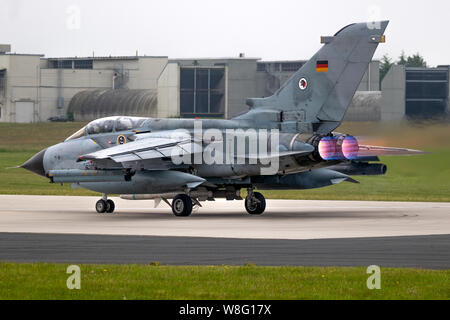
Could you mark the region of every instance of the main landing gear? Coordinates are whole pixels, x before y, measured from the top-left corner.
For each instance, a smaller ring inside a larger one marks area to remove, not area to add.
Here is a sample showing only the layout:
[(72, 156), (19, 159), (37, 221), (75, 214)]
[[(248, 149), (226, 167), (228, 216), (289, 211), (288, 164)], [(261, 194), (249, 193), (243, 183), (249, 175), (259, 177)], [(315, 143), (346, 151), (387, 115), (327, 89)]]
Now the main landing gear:
[[(178, 217), (187, 217), (191, 215), (193, 211), (202, 206), (197, 198), (192, 197), (187, 194), (178, 194), (173, 199), (171, 204), (166, 198), (161, 197), (161, 199), (171, 207), (174, 215)], [(245, 200), (245, 207), (247, 212), (252, 215), (259, 215), (263, 214), (266, 208), (266, 201), (263, 195), (258, 192), (254, 192), (254, 188), (248, 188), (248, 195)], [(96, 210), (99, 214), (108, 213), (113, 213), (115, 209), (115, 205), (113, 201), (108, 199), (105, 193), (102, 198), (95, 205)], [(238, 194), (234, 199), (239, 200), (243, 200)], [(214, 200), (214, 198), (212, 197), (207, 200)], [(229, 198), (227, 196), (227, 200), (234, 200)]]
[[(187, 217), (191, 215), (194, 208), (202, 206), (197, 199), (193, 198), (186, 194), (179, 194), (173, 198), (172, 205), (167, 200), (163, 199), (165, 202), (171, 206), (173, 214), (178, 217)], [(245, 207), (248, 213), (252, 215), (259, 215), (263, 214), (266, 208), (266, 201), (263, 195), (258, 192), (254, 192), (254, 188), (250, 188), (248, 191), (248, 195), (245, 200)]]
[(98, 201), (97, 202), (95, 206), (97, 213), (101, 214), (106, 213), (113, 213), (115, 209), (115, 205), (113, 201), (109, 199), (107, 199), (107, 195), (103, 195), (103, 198)]
[(192, 198), (185, 194), (180, 194), (176, 196), (175, 197), (172, 202), (172, 210), (174, 215), (178, 217), (186, 217), (191, 215), (194, 206)]
[(261, 193), (255, 192), (254, 193), (253, 189), (248, 189), (248, 195), (245, 200), (245, 207), (248, 213), (252, 215), (259, 215), (263, 214), (266, 208), (266, 201), (264, 197)]

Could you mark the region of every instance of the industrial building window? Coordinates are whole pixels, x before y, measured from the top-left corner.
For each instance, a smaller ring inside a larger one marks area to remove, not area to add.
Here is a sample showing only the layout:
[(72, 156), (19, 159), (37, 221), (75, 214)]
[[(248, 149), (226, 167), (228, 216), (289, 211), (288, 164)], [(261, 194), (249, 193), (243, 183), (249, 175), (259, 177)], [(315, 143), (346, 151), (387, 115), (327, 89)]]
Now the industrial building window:
[(93, 60), (75, 60), (74, 63), (74, 68), (77, 69), (93, 69)]
[(286, 72), (295, 72), (300, 69), (303, 65), (303, 63), (301, 62), (291, 62), (287, 63), (282, 63), (281, 66), (281, 71)]
[(180, 110), (182, 114), (191, 114), (195, 113), (195, 105), (194, 107), (195, 101), (194, 95), (195, 89), (195, 69), (182, 69), (180, 72)]
[(443, 81), (447, 81), (447, 74), (446, 70), (429, 70), (423, 69), (413, 70), (409, 69), (406, 74), (407, 78), (407, 80), (412, 81), (416, 80), (419, 81), (436, 80)]
[(60, 69), (72, 69), (73, 65), (73, 60), (54, 60), (50, 62), (50, 64), (51, 68)]
[(266, 64), (264, 63), (257, 63), (257, 72), (265, 72), (266, 70)]
[(2, 69), (4, 70), (0, 70), (0, 96), (5, 96), (6, 86), (6, 69)]
[(222, 68), (186, 67), (180, 69), (180, 112), (181, 116), (186, 118), (201, 117), (215, 117), (220, 118), (224, 117), (225, 111), (225, 68)]
[(448, 90), (449, 86), (449, 80), (448, 69), (419, 69), (411, 68), (406, 70), (406, 83), (405, 98), (406, 116), (413, 118), (437, 118), (444, 115), (447, 107), (449, 94)]

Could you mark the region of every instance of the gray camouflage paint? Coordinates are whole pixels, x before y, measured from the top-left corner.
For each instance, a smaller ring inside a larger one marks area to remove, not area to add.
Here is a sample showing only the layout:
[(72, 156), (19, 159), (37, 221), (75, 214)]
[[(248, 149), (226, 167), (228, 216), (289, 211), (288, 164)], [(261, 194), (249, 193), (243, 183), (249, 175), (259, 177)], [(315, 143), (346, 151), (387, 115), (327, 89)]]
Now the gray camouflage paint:
[[(313, 139), (315, 135), (327, 135), (339, 126), (356, 90), (389, 22), (381, 21), (378, 29), (370, 29), (374, 24), (359, 23), (350, 25), (342, 29), (332, 37), (327, 38), (327, 43), (272, 96), (264, 99), (251, 98), (246, 102), (250, 107), (250, 111), (231, 120), (201, 120), (204, 130), (211, 128), (222, 130), (229, 129), (279, 129), (288, 149), (309, 150), (308, 155), (284, 157), (280, 161), (280, 168), (278, 175), (265, 177), (258, 174), (260, 165), (196, 165), (191, 168), (184, 166), (175, 167), (161, 160), (155, 161), (142, 161), (138, 164), (124, 163), (102, 160), (90, 164), (85, 161), (78, 162), (80, 156), (94, 153), (109, 147), (115, 147), (109, 143), (120, 134), (132, 140), (138, 135), (133, 131), (92, 135), (87, 135), (81, 138), (67, 141), (44, 150), (21, 166), (40, 175), (46, 175), (52, 179), (52, 173), (61, 170), (81, 170), (91, 169), (90, 165), (100, 166), (104, 169), (115, 170), (124, 168), (135, 171), (130, 181), (107, 180), (111, 175), (99, 175), (99, 182), (87, 182), (92, 178), (74, 179), (78, 186), (103, 193), (126, 194), (146, 194), (184, 190), (188, 187), (194, 188), (200, 185), (205, 188), (232, 188), (239, 189), (254, 185), (262, 189), (305, 189), (321, 187), (345, 181), (356, 182), (348, 176), (340, 172), (322, 168), (339, 164), (342, 161), (324, 161), (316, 157), (312, 151), (316, 149)], [(196, 119), (158, 119), (148, 118), (139, 130), (154, 133), (179, 129), (193, 130)], [(327, 60), (329, 67), (328, 72), (316, 72), (316, 65), (318, 60)], [(301, 79), (307, 80), (307, 86), (300, 88), (299, 83)]]

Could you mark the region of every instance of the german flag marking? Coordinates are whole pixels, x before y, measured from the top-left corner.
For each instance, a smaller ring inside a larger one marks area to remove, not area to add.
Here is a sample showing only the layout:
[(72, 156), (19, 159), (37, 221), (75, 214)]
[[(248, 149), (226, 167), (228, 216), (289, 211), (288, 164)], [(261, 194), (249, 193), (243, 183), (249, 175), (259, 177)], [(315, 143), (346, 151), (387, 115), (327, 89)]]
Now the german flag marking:
[(320, 60), (322, 61), (317, 61), (316, 70), (316, 72), (328, 72), (328, 61), (324, 60)]

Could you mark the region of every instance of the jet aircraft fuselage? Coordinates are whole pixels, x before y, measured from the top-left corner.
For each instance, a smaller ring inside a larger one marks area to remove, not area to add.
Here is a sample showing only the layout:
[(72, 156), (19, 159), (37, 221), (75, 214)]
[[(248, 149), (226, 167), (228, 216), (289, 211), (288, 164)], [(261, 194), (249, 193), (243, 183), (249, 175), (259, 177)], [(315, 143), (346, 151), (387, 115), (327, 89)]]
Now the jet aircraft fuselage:
[(107, 198), (108, 194), (120, 194), (123, 198), (132, 200), (147, 199), (163, 200), (171, 206), (174, 214), (178, 216), (189, 216), (193, 206), (201, 206), (201, 202), (218, 198), (230, 200), (241, 200), (241, 189), (248, 190), (244, 205), (249, 214), (262, 214), (266, 206), (265, 197), (254, 189), (308, 189), (328, 186), (346, 181), (357, 183), (350, 175), (377, 175), (386, 173), (386, 166), (378, 163), (378, 154), (415, 154), (415, 150), (378, 147), (360, 145), (356, 137), (335, 132), (342, 120), (356, 90), (379, 43), (384, 41), (384, 34), (388, 21), (353, 24), (342, 29), (332, 37), (324, 38), (324, 46), (271, 97), (263, 98), (251, 98), (247, 100), (248, 112), (229, 120), (163, 119), (117, 116), (95, 120), (61, 143), (43, 150), (21, 166), (50, 179), (52, 183), (64, 183), (102, 193), (103, 197), (96, 204), (97, 213), (114, 212), (115, 203)]

